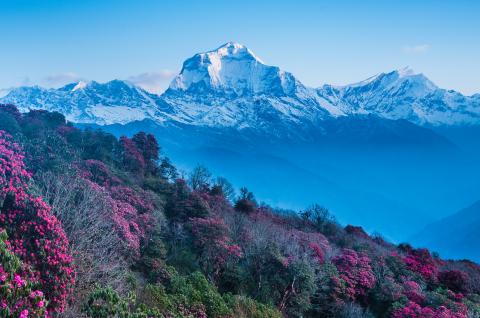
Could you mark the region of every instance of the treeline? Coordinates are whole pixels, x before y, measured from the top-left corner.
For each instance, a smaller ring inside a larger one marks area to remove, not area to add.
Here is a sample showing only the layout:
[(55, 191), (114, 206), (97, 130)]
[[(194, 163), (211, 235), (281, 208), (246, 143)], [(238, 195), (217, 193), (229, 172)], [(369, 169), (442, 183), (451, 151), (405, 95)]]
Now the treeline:
[(446, 261), (424, 249), (415, 249), (405, 244), (395, 246), (354, 226), (341, 227), (326, 208), (316, 204), (301, 212), (274, 209), (258, 202), (248, 189), (242, 188), (238, 193), (226, 179), (213, 177), (205, 167), (198, 167), (187, 175), (180, 173), (164, 155), (154, 136), (140, 132), (131, 137), (116, 138), (102, 131), (80, 130), (67, 123), (61, 114), (36, 110), (21, 115), (13, 105), (0, 105), (0, 230), (0, 317), (42, 317), (46, 315), (64, 317), (387, 317), (480, 317), (480, 266), (468, 261)]

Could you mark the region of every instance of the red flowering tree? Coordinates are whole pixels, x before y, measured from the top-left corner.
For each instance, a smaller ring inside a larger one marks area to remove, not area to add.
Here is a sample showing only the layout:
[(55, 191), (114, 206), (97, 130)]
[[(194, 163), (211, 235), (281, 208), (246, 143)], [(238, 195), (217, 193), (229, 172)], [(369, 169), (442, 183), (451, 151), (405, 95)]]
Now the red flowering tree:
[(229, 230), (226, 224), (220, 218), (191, 218), (191, 229), (194, 239), (194, 244), (199, 250), (200, 259), (199, 260), (201, 264), (207, 271), (211, 272), (214, 276), (218, 275), (221, 269), (230, 257), (237, 258), (241, 256), (241, 250), (239, 246), (231, 243), (229, 235)]
[(124, 167), (130, 171), (135, 172), (139, 174), (143, 174), (145, 169), (145, 160), (141, 151), (137, 147), (136, 143), (131, 139), (125, 136), (120, 137), (120, 142), (122, 153), (122, 158)]
[(122, 184), (122, 181), (113, 174), (108, 166), (101, 161), (89, 159), (85, 161), (80, 170), (82, 176), (87, 182), (91, 190), (95, 192), (105, 200), (105, 204), (109, 207), (110, 214), (109, 219), (112, 223), (115, 233), (119, 235), (124, 244), (124, 254), (136, 258), (140, 255), (140, 247), (142, 242), (145, 238), (146, 232), (154, 226), (152, 213), (154, 209), (151, 195), (148, 191), (140, 190), (135, 191), (131, 188)]
[(145, 239), (147, 231), (154, 226), (154, 221), (152, 217), (152, 213), (146, 213), (152, 211), (153, 207), (151, 202), (142, 200), (134, 191), (127, 187), (119, 186), (109, 188), (101, 186), (91, 181), (87, 180), (89, 187), (93, 191), (104, 201), (101, 203), (108, 207), (108, 220), (113, 228), (113, 232), (117, 235), (123, 247), (122, 252), (124, 255), (135, 259), (140, 256), (140, 247), (143, 239)]
[(135, 144), (137, 148), (142, 155), (143, 156), (147, 172), (154, 174), (157, 170), (156, 166), (156, 162), (159, 158), (159, 152), (160, 148), (154, 136), (150, 134), (147, 134), (143, 132), (139, 132), (132, 137), (132, 140)]
[(407, 249), (407, 255), (403, 259), (404, 262), (409, 270), (420, 275), (422, 277), (428, 282), (435, 282), (437, 277), (438, 269), (433, 258), (430, 253), (427, 249)]
[(369, 257), (365, 254), (356, 252), (350, 249), (344, 249), (341, 254), (332, 260), (335, 265), (339, 274), (339, 278), (345, 285), (345, 295), (346, 299), (364, 301), (367, 293), (375, 284), (375, 277), (370, 265), (371, 261)]
[(119, 184), (121, 181), (116, 177), (112, 174), (109, 168), (106, 164), (98, 160), (90, 159), (85, 161), (81, 170), (81, 174), (84, 178), (92, 181), (102, 186), (111, 186)]
[(72, 263), (72, 258), (69, 252), (68, 241), (59, 221), (50, 212), (50, 208), (41, 198), (30, 195), (27, 190), (27, 183), (30, 177), (26, 171), (23, 161), (23, 156), (18, 146), (11, 141), (10, 137), (1, 132), (0, 133), (0, 228), (4, 229), (9, 237), (8, 248), (14, 253), (19, 256), (22, 261), (32, 268), (33, 279), (39, 283), (49, 302), (49, 311), (62, 311), (66, 303), (66, 299), (74, 282), (74, 273)]
[(109, 188), (112, 198), (123, 201), (131, 205), (140, 213), (151, 213), (154, 209), (153, 205), (149, 196), (147, 192), (143, 191), (139, 191), (135, 192), (132, 188), (124, 186), (117, 186)]

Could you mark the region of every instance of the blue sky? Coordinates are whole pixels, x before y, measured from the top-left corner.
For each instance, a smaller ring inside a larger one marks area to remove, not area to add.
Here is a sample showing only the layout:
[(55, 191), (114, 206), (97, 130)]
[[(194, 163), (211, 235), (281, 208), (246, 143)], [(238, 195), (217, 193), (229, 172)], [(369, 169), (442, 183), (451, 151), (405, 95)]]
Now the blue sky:
[(345, 84), (362, 80), (377, 73), (409, 66), (418, 72), (422, 72), (441, 87), (458, 90), (467, 94), (480, 93), (480, 1), (451, 0), (437, 1), (419, 0), (305, 1), (270, 1), (118, 0), (0, 0), (0, 89), (21, 85), (37, 84), (54, 87), (80, 79), (107, 81), (114, 78), (127, 79), (159, 91), (167, 85), (172, 75), (179, 71), (184, 60), (198, 52), (213, 49), (230, 40), (245, 44), (268, 64), (278, 66), (292, 73), (304, 83), (311, 86), (318, 86), (324, 83)]

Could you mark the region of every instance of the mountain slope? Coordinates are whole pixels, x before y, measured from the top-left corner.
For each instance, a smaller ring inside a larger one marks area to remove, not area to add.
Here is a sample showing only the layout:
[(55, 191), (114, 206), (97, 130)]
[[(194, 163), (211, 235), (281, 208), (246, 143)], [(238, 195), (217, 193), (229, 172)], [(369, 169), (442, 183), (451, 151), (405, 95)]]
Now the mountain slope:
[(476, 124), (480, 123), (480, 100), (475, 96), (464, 96), (456, 91), (440, 89), (424, 75), (416, 73), (410, 68), (404, 69), (378, 75), (358, 83), (341, 87), (337, 87), (330, 85), (325, 85), (317, 90), (318, 94), (340, 109), (346, 114), (356, 114), (360, 113), (375, 114), (381, 117), (391, 119), (405, 119), (418, 124), (445, 125)]
[(480, 227), (480, 200), (472, 205), (458, 212), (439, 221), (429, 225), (415, 236), (412, 240), (415, 244), (428, 247), (440, 253), (443, 257), (452, 258), (471, 259), (476, 261), (480, 261), (480, 235), (478, 234)]
[(244, 46), (236, 43), (229, 42), (215, 50), (204, 53), (197, 54), (186, 60), (180, 73), (172, 82), (169, 88), (162, 96), (168, 104), (175, 109), (179, 121), (195, 125), (236, 127), (240, 129), (248, 127), (266, 130), (276, 126), (298, 125), (306, 122), (310, 124), (330, 116), (335, 112), (329, 112), (328, 105), (321, 103), (314, 90), (306, 87), (290, 73), (283, 71), (277, 67), (264, 64), (257, 56)]
[(57, 111), (65, 115), (69, 121), (81, 123), (96, 123), (101, 125), (117, 123), (125, 123), (146, 118), (154, 118), (159, 121), (163, 120), (165, 110), (160, 108), (157, 96), (126, 82), (118, 80), (114, 80), (103, 84), (94, 81), (87, 83), (83, 82), (73, 83), (57, 89), (45, 89), (37, 86), (33, 87), (22, 87), (14, 90), (2, 98), (2, 102), (14, 104), (23, 112), (33, 109), (42, 109), (52, 111)]
[[(44, 112), (19, 113), (15, 108), (1, 106), (0, 115), (0, 130), (9, 132), (0, 134), (0, 195), (3, 199), (0, 226), (8, 232), (2, 234), (0, 252), (16, 253), (18, 257), (0, 257), (3, 283), (13, 288), (0, 288), (0, 298), (15, 310), (21, 305), (14, 316), (40, 317), (31, 309), (51, 305), (55, 316), (82, 317), (124, 316), (153, 317), (268, 317), (272, 318), (357, 317), (411, 317), (411, 312), (420, 313), (417, 317), (446, 317), (467, 318), (467, 312), (476, 313), (480, 304), (480, 267), (470, 262), (453, 262), (434, 257), (429, 251), (404, 244), (397, 246), (376, 235), (371, 237), (359, 226), (340, 226), (325, 208), (314, 206), (303, 211), (280, 210), (258, 203), (253, 192), (234, 198), (227, 181), (211, 180), (203, 168), (186, 181), (160, 152), (155, 137), (143, 132), (118, 139), (100, 130), (78, 130), (59, 116)], [(290, 197), (297, 178), (310, 182), (301, 192), (315, 190), (326, 181), (279, 158), (242, 154), (209, 148), (202, 152), (227, 165), (242, 161), (265, 162), (266, 173), (248, 178), (254, 182), (266, 182), (262, 189), (268, 190), (271, 181)], [(341, 201), (353, 204), (358, 213), (354, 221), (378, 217), (357, 203), (357, 199), (348, 194)], [(59, 290), (66, 307), (48, 301)], [(34, 274), (24, 276), (18, 264), (21, 259)], [(15, 203), (30, 196), (30, 192), (42, 196), (29, 199), (32, 205)], [(50, 280), (35, 280), (37, 267)], [(396, 224), (396, 214), (384, 214), (392, 226)], [(279, 177), (276, 172), (287, 170), (294, 173)], [(331, 182), (326, 190), (338, 192)], [(57, 267), (69, 274), (60, 276)], [(35, 223), (35, 215), (44, 219)], [(246, 176), (240, 168), (236, 173)], [(402, 218), (410, 226), (409, 218)]]
[[(428, 208), (411, 204), (412, 196), (405, 196), (405, 190), (413, 191), (421, 200), (428, 196), (425, 189), (431, 189), (422, 182), (407, 186), (405, 180), (411, 180), (422, 172), (403, 168), (407, 160), (399, 155), (408, 153), (408, 157), (418, 161), (420, 151), (436, 154), (438, 149), (442, 157), (447, 157), (448, 149), (454, 150), (453, 146), (445, 139), (427, 129), (402, 120), (394, 121), (371, 116), (351, 116), (325, 122), (324, 131), (310, 131), (313, 140), (274, 139), (253, 130), (245, 129), (240, 134), (235, 128), (180, 125), (167, 127), (151, 121), (133, 122), (126, 125), (108, 125), (101, 128), (118, 136), (131, 135), (140, 130), (154, 134), (164, 150), (182, 168), (189, 171), (199, 164), (207, 166), (215, 173), (228, 178), (237, 188), (246, 185), (268, 203), (276, 206), (300, 208), (318, 202), (329, 206), (343, 222), (357, 222), (370, 231), (380, 231), (389, 238), (400, 241), (407, 238), (433, 220)], [(382, 162), (402, 171), (393, 183), (400, 187), (391, 192), (391, 186), (373, 179), (374, 174), (390, 180), (392, 175), (382, 171)], [(416, 215), (415, 220), (411, 220), (410, 215)]]
[(45, 89), (38, 87), (21, 87), (0, 98), (0, 103), (12, 103), (18, 105), (22, 111), (32, 108), (58, 111), (66, 115), (67, 119), (74, 122), (103, 124), (125, 123), (149, 118), (159, 123), (219, 127), (232, 127), (238, 130), (249, 128), (273, 135), (292, 135), (300, 138), (302, 134), (297, 133), (298, 128), (321, 126), (324, 120), (346, 116), (368, 114), (388, 119), (404, 119), (420, 125), (474, 125), (480, 123), (480, 95), (466, 96), (454, 91), (439, 88), (422, 74), (417, 74), (408, 68), (378, 75), (358, 83), (340, 87), (328, 85), (316, 89), (305, 86), (290, 73), (266, 64), (244, 45), (229, 42), (214, 50), (197, 54), (185, 61), (181, 71), (164, 94), (160, 96), (148, 92), (129, 83), (117, 80), (102, 84), (94, 82), (86, 83), (74, 83), (58, 89)]

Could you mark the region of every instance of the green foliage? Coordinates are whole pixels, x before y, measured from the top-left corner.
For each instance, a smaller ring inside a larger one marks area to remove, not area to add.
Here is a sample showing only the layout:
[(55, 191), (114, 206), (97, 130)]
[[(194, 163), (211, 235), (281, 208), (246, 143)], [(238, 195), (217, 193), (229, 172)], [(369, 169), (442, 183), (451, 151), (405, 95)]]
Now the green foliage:
[[(173, 271), (170, 281), (167, 288), (160, 284), (147, 284), (141, 293), (140, 302), (133, 293), (129, 293), (125, 298), (121, 296), (111, 288), (97, 288), (90, 294), (83, 310), (88, 317), (108, 318), (112, 317), (129, 318), (158, 317), (171, 317), (186, 318), (198, 310), (202, 311), (205, 307), (205, 312), (208, 317), (225, 317), (230, 316), (233, 310), (228, 306), (247, 307), (239, 301), (234, 301), (229, 298), (229, 303), (222, 297), (214, 286), (208, 282), (204, 275), (198, 272), (185, 276), (178, 275)], [(256, 305), (255, 303), (248, 303), (252, 308), (248, 310), (256, 310), (256, 312), (264, 312), (269, 313), (273, 311), (265, 306)], [(277, 317), (272, 315), (263, 317)], [(248, 317), (261, 317), (259, 316), (245, 316)]]
[(198, 272), (185, 276), (177, 275), (174, 270), (167, 288), (160, 284), (147, 284), (138, 298), (131, 292), (124, 298), (111, 288), (103, 288), (97, 287), (89, 296), (87, 302), (84, 306), (83, 311), (88, 317), (109, 318), (117, 317), (122, 318), (167, 317), (183, 318), (202, 317), (268, 318), (282, 318), (281, 313), (273, 307), (258, 302), (248, 297), (229, 294), (222, 296), (212, 284), (208, 282), (204, 275)]
[(463, 302), (467, 307), (471, 318), (472, 317), (480, 317), (480, 295), (476, 294), (471, 294), (466, 297)]
[(132, 293), (129, 293), (126, 297), (122, 297), (110, 287), (104, 288), (99, 287), (90, 294), (86, 303), (84, 306), (83, 311), (88, 317), (101, 318), (139, 318), (162, 317), (159, 311), (151, 308), (147, 308), (146, 306), (137, 304), (136, 296)]
[(232, 316), (236, 318), (282, 318), (282, 314), (278, 310), (272, 306), (265, 305), (248, 297), (244, 296), (235, 296), (231, 294), (225, 294), (224, 298), (228, 306), (232, 311)]
[(229, 314), (230, 310), (225, 301), (214, 286), (208, 282), (204, 275), (200, 272), (196, 272), (185, 277), (177, 276), (172, 279), (171, 284), (170, 291), (176, 300), (185, 305), (190, 306), (197, 304), (204, 304), (208, 317), (221, 317)]
[[(249, 294), (254, 295), (255, 299), (267, 304), (273, 305), (291, 317), (301, 317), (303, 313), (311, 307), (310, 299), (314, 294), (316, 289), (314, 268), (306, 262), (299, 260), (292, 260), (282, 257), (277, 246), (271, 245), (257, 252), (251, 264), (249, 272), (255, 274), (243, 283), (250, 287)], [(257, 267), (257, 270), (252, 269)]]
[(139, 268), (143, 271), (150, 282), (156, 282), (166, 277), (166, 263), (167, 249), (164, 242), (164, 230), (161, 223), (160, 213), (157, 212), (156, 219), (157, 226), (153, 229), (149, 239), (143, 242), (141, 250), (141, 258), (139, 262)]
[(14, 135), (21, 131), (21, 129), (17, 121), (14, 116), (6, 112), (2, 111), (0, 111), (0, 130), (3, 130), (12, 135)]

